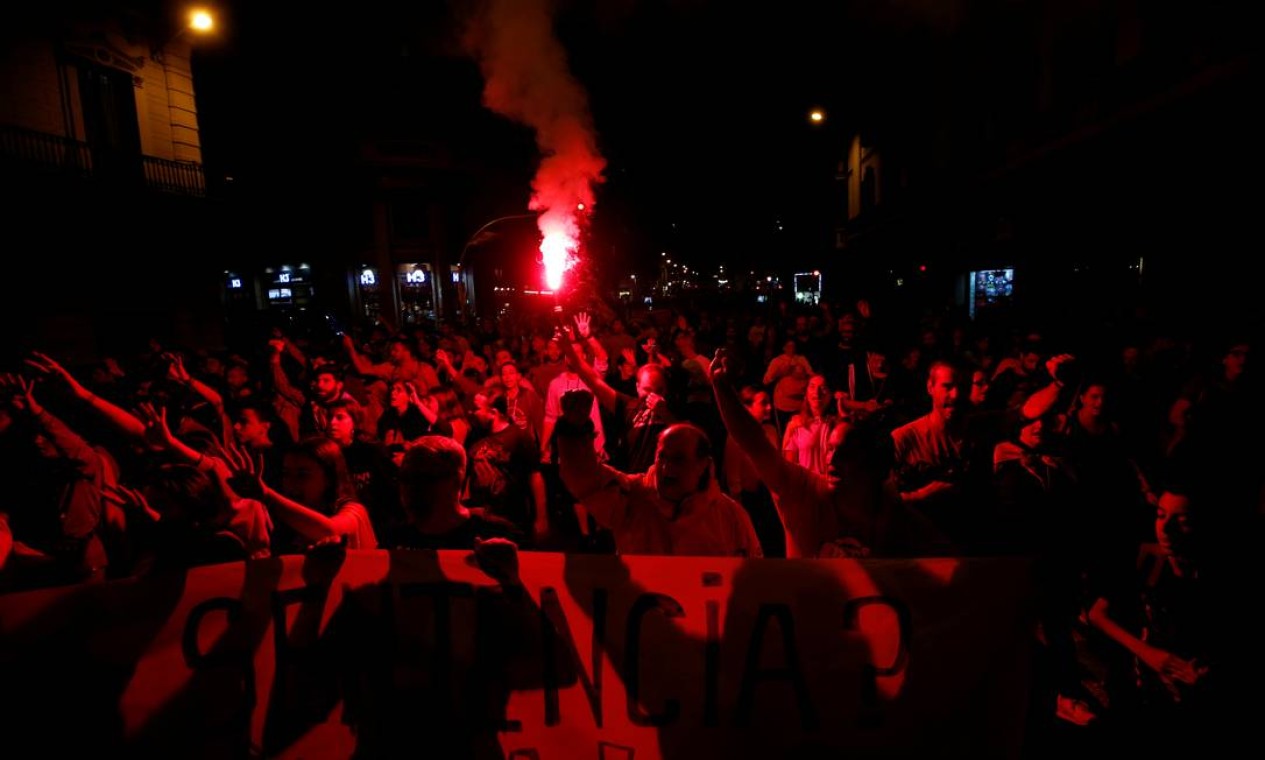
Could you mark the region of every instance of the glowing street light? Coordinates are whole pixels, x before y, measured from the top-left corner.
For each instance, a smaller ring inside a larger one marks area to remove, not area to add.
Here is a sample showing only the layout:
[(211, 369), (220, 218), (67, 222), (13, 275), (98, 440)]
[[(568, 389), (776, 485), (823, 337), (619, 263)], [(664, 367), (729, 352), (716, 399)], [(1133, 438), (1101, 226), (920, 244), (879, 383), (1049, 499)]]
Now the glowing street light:
[(211, 12), (203, 8), (198, 8), (191, 11), (189, 17), (189, 28), (199, 32), (210, 32), (214, 27), (214, 19)]
[(153, 41), (151, 48), (151, 58), (165, 67), (167, 66), (166, 55), (168, 47), (178, 40), (188, 41), (190, 36), (209, 36), (214, 32), (215, 26), (214, 16), (209, 9), (199, 7), (191, 9), (188, 14), (188, 23), (177, 29), (163, 41)]
[(823, 124), (825, 120), (825, 112), (820, 109), (812, 109), (809, 113), (808, 117), (810, 122), (815, 125)]

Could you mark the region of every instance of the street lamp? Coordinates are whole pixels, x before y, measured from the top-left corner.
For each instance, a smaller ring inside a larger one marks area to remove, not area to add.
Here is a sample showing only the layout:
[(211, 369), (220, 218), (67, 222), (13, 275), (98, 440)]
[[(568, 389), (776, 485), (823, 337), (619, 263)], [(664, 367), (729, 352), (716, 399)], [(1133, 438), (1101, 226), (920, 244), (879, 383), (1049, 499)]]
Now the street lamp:
[[(458, 270), (463, 270), (465, 259), (469, 251), (478, 244), (486, 241), (491, 236), (484, 236), (493, 226), (507, 221), (525, 219), (534, 219), (538, 216), (535, 212), (502, 216), (495, 218), (485, 223), (469, 236), (462, 248), (457, 263)], [(462, 315), (464, 320), (466, 304), (460, 304)], [(470, 296), (467, 283), (466, 301), (469, 302)]]
[(482, 235), (495, 225), (505, 221), (521, 219), (536, 218), (536, 213), (528, 213), (526, 214), (518, 214), (499, 217), (487, 222), (477, 229), (467, 240), (463, 246), (459, 257), (457, 266), (460, 268), (463, 264), (468, 251), (476, 244), (483, 242), (487, 239), (480, 240), (480, 236)]
[[(161, 158), (174, 162), (174, 168), (160, 168), (162, 185), (172, 176), (180, 177), (177, 182), (198, 194), (205, 193), (206, 188), (200, 133), (198, 124), (192, 55), (194, 43), (188, 36), (207, 37), (215, 29), (215, 19), (207, 8), (194, 8), (189, 11), (183, 24), (172, 30), (174, 19), (166, 19), (162, 25), (151, 29), (150, 46), (150, 59), (160, 67), (162, 75), (162, 95), (166, 102), (168, 120), (172, 134), (170, 154)], [(142, 158), (139, 170), (142, 176), (150, 172), (149, 160)]]
[(163, 51), (172, 43), (189, 33), (193, 33), (202, 37), (215, 31), (215, 15), (207, 8), (191, 8), (186, 17), (186, 22), (162, 42), (153, 48), (154, 57), (162, 56)]
[(167, 47), (187, 33), (192, 32), (197, 35), (202, 36), (208, 35), (215, 30), (215, 18), (209, 9), (198, 7), (190, 10), (187, 16), (187, 23), (179, 28), (161, 43), (153, 47), (151, 56), (157, 61), (165, 65), (165, 54)]
[(194, 8), (189, 15), (189, 28), (199, 32), (204, 33), (212, 31), (214, 27), (214, 19), (209, 10), (202, 8)]

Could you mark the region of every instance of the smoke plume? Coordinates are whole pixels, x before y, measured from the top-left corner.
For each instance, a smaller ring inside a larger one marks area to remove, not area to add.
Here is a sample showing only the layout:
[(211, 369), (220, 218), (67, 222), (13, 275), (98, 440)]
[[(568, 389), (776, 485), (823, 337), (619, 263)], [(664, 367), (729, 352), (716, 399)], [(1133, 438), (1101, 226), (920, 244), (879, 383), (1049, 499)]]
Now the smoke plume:
[(542, 158), (532, 184), (531, 210), (540, 212), (537, 223), (543, 238), (541, 250), (552, 290), (560, 286), (562, 270), (568, 267), (581, 237), (581, 221), (593, 208), (595, 185), (601, 182), (605, 162), (598, 150), (586, 93), (569, 71), (566, 53), (554, 33), (554, 3), (549, 0), (485, 0), (469, 27), (464, 41), (467, 51), (479, 62), (485, 82), (483, 104), (495, 112), (532, 128)]

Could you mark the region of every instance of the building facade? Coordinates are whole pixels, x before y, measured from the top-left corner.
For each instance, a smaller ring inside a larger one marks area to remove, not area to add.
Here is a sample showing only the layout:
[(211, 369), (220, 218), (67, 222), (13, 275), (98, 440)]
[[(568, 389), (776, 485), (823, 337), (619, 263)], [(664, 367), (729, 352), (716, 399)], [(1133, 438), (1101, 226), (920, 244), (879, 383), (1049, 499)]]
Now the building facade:
[(221, 209), (208, 198), (191, 58), (195, 37), (157, 3), (104, 3), (93, 5), (54, 2), (35, 9), (20, 9), (5, 32), (0, 69), (0, 160), (6, 199), (0, 227), (11, 255), (6, 257), (6, 314), (26, 327), (8, 341), (22, 349), (36, 345), (76, 353), (89, 353), (134, 334), (215, 342), (218, 296), (211, 276)]

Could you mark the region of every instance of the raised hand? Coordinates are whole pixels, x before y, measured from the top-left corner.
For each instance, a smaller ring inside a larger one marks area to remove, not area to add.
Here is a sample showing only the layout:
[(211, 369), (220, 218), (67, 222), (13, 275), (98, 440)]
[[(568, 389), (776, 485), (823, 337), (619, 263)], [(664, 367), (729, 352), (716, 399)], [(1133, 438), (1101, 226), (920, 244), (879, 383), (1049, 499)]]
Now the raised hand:
[(167, 417), (165, 408), (156, 409), (151, 403), (146, 402), (138, 406), (136, 415), (144, 427), (143, 439), (154, 450), (169, 450), (175, 446), (175, 438), (168, 426)]
[(25, 361), (26, 365), (44, 376), (58, 379), (73, 391), (77, 393), (82, 389), (82, 385), (75, 379), (73, 375), (57, 362), (47, 355), (37, 352), (33, 352)]
[(106, 357), (103, 361), (104, 366), (109, 374), (116, 378), (122, 378), (126, 376), (124, 372), (114, 357)]
[(574, 321), (577, 335), (583, 340), (587, 340), (591, 335), (591, 316), (585, 312), (579, 312), (574, 317)]
[(717, 350), (709, 368), (709, 374), (712, 380), (713, 384), (720, 383), (725, 383), (731, 380), (731, 371), (732, 369), (730, 356), (726, 349), (721, 348)]
[(518, 553), (516, 544), (506, 538), (495, 538), (485, 539), (476, 538), (473, 548), (473, 557), (478, 567), (489, 576), (503, 585), (510, 586), (520, 585)]
[(1194, 661), (1178, 657), (1171, 654), (1165, 661), (1163, 674), (1174, 681), (1187, 685), (1195, 685), (1199, 678), (1207, 672), (1207, 667), (1199, 668)]
[(167, 378), (175, 382), (184, 385), (188, 385), (191, 381), (191, 377), (183, 363), (183, 358), (178, 354), (171, 352), (167, 352), (162, 355), (162, 359), (167, 362)]
[(102, 495), (104, 499), (121, 507), (127, 511), (137, 513), (154, 522), (161, 520), (161, 513), (151, 507), (143, 493), (138, 490), (107, 482), (102, 485)]
[(36, 417), (43, 413), (43, 407), (35, 400), (34, 389), (37, 381), (26, 378), (19, 374), (7, 373), (0, 376), (0, 393), (8, 397), (13, 408), (32, 417)]
[(1196, 668), (1195, 664), (1165, 650), (1148, 645), (1139, 654), (1139, 659), (1163, 678), (1168, 681), (1193, 685), (1207, 668)]
[(222, 457), (230, 472), (229, 485), (237, 495), (262, 501), (265, 488), (263, 480), (264, 462), (262, 455), (255, 456), (246, 448), (230, 442), (221, 449)]
[(1014, 371), (1022, 366), (1017, 358), (1010, 356), (1000, 360), (993, 371), (993, 378), (997, 377), (1007, 370)]
[(1048, 373), (1051, 378), (1059, 379), (1059, 369), (1064, 366), (1074, 361), (1075, 357), (1072, 354), (1064, 353), (1053, 356), (1046, 361), (1045, 366)]

